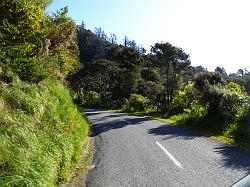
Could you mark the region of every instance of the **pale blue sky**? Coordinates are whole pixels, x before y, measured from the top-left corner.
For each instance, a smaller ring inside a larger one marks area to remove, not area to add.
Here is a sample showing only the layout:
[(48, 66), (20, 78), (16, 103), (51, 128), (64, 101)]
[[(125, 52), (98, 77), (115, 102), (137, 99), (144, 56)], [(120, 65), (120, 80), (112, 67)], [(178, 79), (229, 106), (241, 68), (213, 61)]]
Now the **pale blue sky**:
[(88, 29), (92, 30), (96, 27), (100, 27), (104, 29), (107, 34), (116, 33), (120, 41), (125, 35), (148, 48), (156, 42), (167, 41), (175, 45), (184, 49), (191, 56), (192, 66), (202, 65), (210, 70), (214, 70), (218, 66), (224, 66), (228, 72), (235, 72), (240, 68), (250, 68), (250, 61), (249, 57), (250, 51), (250, 0), (55, 0), (48, 10), (49, 12), (58, 10), (65, 6), (69, 6), (69, 15), (79, 24), (84, 21)]

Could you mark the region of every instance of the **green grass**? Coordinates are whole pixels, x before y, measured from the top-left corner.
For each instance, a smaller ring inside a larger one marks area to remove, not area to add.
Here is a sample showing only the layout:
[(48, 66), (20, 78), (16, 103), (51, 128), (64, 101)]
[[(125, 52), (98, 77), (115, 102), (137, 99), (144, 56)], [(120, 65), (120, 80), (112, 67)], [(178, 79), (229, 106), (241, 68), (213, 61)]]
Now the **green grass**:
[(55, 186), (68, 178), (72, 170), (80, 158), (83, 150), (88, 141), (88, 136), (89, 128), (88, 124), (78, 109), (73, 103), (72, 99), (69, 93), (60, 82), (51, 79), (47, 79), (38, 84), (30, 84), (22, 82), (15, 82), (9, 85), (0, 85), (0, 140), (0, 186)]

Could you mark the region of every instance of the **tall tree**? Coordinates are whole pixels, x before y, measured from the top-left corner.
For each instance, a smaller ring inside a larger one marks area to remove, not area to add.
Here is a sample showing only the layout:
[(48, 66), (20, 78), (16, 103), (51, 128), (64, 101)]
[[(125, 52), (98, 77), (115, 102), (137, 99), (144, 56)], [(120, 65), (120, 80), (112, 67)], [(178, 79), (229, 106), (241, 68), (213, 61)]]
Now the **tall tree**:
[(173, 99), (174, 93), (176, 91), (178, 84), (179, 76), (182, 70), (183, 70), (190, 65), (189, 55), (184, 52), (181, 48), (178, 48), (169, 43), (156, 43), (153, 47), (152, 45), (151, 52), (153, 57), (156, 63), (162, 68), (164, 75), (165, 96), (165, 102), (164, 104), (167, 108)]

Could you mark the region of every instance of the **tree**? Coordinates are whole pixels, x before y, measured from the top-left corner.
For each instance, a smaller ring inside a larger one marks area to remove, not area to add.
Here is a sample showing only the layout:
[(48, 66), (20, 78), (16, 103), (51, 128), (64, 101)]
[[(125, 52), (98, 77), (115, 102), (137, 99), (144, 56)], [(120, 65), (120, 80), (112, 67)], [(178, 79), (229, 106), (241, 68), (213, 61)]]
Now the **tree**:
[(74, 74), (73, 74), (68, 78), (71, 84), (71, 87), (75, 90), (93, 91), (101, 95), (102, 100), (105, 107), (113, 107), (111, 103), (121, 97), (116, 98), (116, 93), (118, 90), (120, 84), (119, 80), (121, 79), (122, 71), (118, 66), (119, 65), (115, 62), (110, 61), (106, 60), (98, 60), (100, 61), (95, 61), (91, 63), (86, 64), (84, 67)]
[(17, 57), (21, 58), (26, 57), (32, 57), (38, 54), (42, 48), (43, 44), (43, 39), (46, 34), (46, 29), (45, 24), (47, 18), (44, 13), (44, 8), (51, 2), (45, 0), (41, 1), (35, 0), (37, 1), (21, 0), (18, 1), (14, 0), (1, 0), (0, 7), (0, 52), (13, 59)]
[(128, 47), (129, 41), (128, 37), (126, 36), (124, 36), (124, 46), (127, 47)]
[(203, 108), (207, 108), (208, 115), (223, 115), (227, 117), (228, 119), (235, 116), (237, 109), (242, 108), (245, 102), (245, 96), (241, 97), (242, 94), (240, 86), (235, 83), (229, 83), (229, 84), (225, 86), (225, 82), (220, 73), (215, 73), (205, 72), (207, 73), (202, 73), (197, 75), (194, 80), (194, 83), (195, 87), (198, 91), (197, 95), (199, 102), (205, 107)]
[(5, 64), (5, 67), (8, 67), (10, 71), (19, 76), (23, 80), (27, 81), (38, 82), (48, 75), (56, 76), (59, 78), (64, 78), (69, 73), (78, 65), (78, 61), (77, 57), (78, 53), (78, 49), (76, 43), (76, 24), (67, 16), (68, 8), (66, 7), (55, 13), (50, 16), (45, 14), (44, 11), (46, 7), (50, 2), (50, 0), (36, 0), (32, 1), (28, 0), (3, 0), (0, 4), (0, 9), (1, 13), (0, 18), (0, 65)]
[(101, 38), (103, 32), (102, 28), (98, 27), (100, 28), (95, 27), (94, 32), (94, 34), (100, 38)]
[(128, 47), (132, 48), (136, 50), (137, 50), (137, 45), (135, 41), (136, 40), (131, 40), (133, 41), (128, 41)]
[(203, 73), (197, 74), (194, 79), (195, 87), (199, 89), (200, 90), (206, 90), (206, 84), (215, 85), (221, 84), (225, 84), (225, 80), (222, 78), (221, 74), (217, 73), (205, 72)]
[(160, 70), (155, 68), (149, 68), (145, 67), (141, 69), (141, 78), (145, 80), (143, 81), (150, 81), (154, 82), (159, 83), (163, 80), (161, 80)]
[(141, 55), (145, 55), (146, 53), (146, 49), (140, 44), (139, 44), (136, 49), (140, 54)]
[(221, 67), (217, 66), (215, 70), (215, 72), (217, 72), (221, 74), (221, 75), (225, 77), (226, 75), (227, 77), (227, 75), (226, 71), (224, 67)]
[(119, 93), (122, 97), (123, 98), (129, 98), (131, 94), (135, 92), (137, 87), (138, 81), (140, 78), (140, 68), (142, 59), (141, 58), (139, 53), (135, 50), (131, 48), (125, 47), (121, 47), (117, 52), (117, 56), (116, 54), (115, 60), (123, 70), (122, 75), (120, 82)]
[(117, 38), (116, 34), (112, 33), (111, 35), (110, 33), (110, 38), (109, 39), (112, 44), (117, 44)]
[(167, 108), (173, 99), (174, 93), (177, 89), (178, 84), (179, 76), (181, 72), (182, 71), (190, 65), (189, 55), (184, 52), (181, 48), (178, 48), (174, 46), (169, 43), (156, 43), (151, 49), (152, 56), (154, 60), (162, 70), (164, 74), (164, 78), (165, 96), (166, 100), (164, 104)]
[(164, 94), (164, 86), (160, 83), (156, 83), (152, 81), (140, 81), (138, 86), (138, 90), (137, 93), (138, 93), (149, 99), (150, 99), (151, 103), (155, 105), (156, 106), (158, 110), (160, 110), (162, 106), (161, 107), (162, 103)]
[(242, 69), (238, 69), (237, 74), (239, 76), (244, 76), (244, 70)]

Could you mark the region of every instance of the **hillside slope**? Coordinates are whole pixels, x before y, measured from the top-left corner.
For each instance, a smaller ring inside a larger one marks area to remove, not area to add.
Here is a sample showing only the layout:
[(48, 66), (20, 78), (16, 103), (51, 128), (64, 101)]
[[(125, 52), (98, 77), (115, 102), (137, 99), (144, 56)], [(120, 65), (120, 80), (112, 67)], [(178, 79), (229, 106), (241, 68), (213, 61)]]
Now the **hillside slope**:
[(88, 139), (87, 137), (89, 128), (87, 123), (78, 109), (73, 103), (69, 93), (59, 81), (47, 79), (37, 85), (20, 82), (14, 82), (13, 84), (0, 86), (0, 107), (1, 111), (0, 116), (0, 137), (1, 141), (0, 146), (0, 186), (54, 186), (63, 180), (67, 179), (71, 170), (79, 159), (83, 149)]

